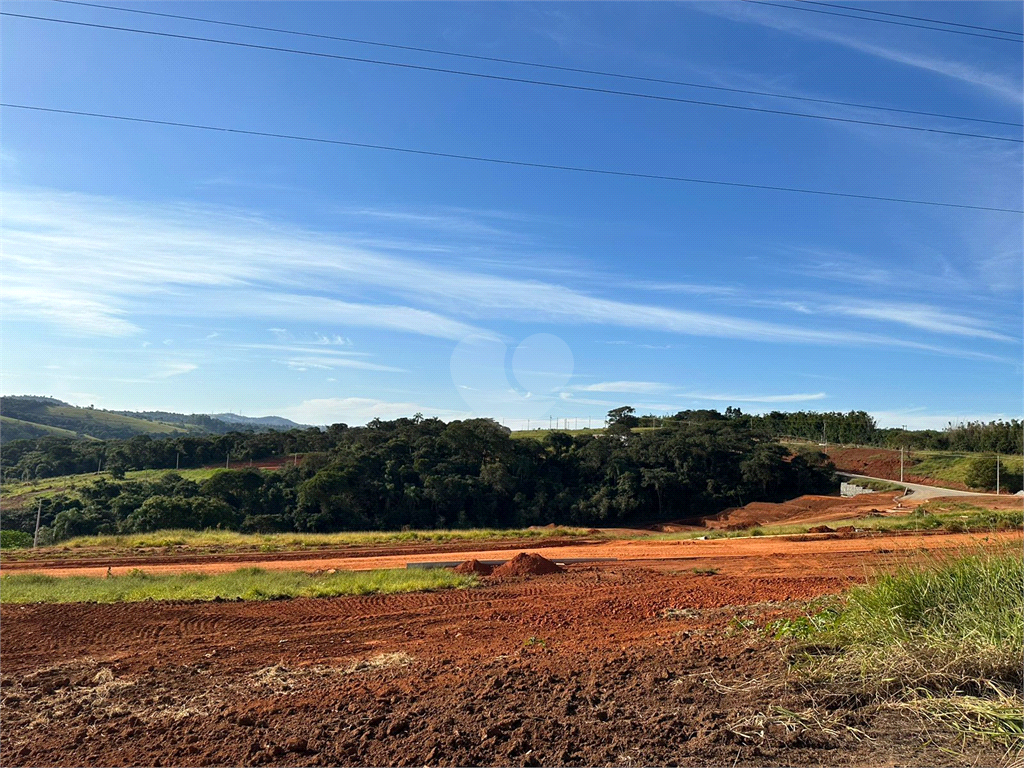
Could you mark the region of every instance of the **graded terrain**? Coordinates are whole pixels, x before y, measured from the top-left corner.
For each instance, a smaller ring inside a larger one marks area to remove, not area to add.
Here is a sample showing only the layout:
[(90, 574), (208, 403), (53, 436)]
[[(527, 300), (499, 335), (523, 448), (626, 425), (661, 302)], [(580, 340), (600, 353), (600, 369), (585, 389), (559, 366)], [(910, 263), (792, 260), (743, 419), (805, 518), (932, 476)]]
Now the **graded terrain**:
[[(1004, 746), (932, 730), (911, 712), (844, 697), (824, 700), (790, 671), (787, 647), (764, 628), (771, 622), (804, 614), (810, 601), (834, 595), (900, 563), (926, 561), (982, 547), (1020, 546), (1020, 530), (975, 533), (853, 532), (696, 540), (655, 537), (629, 540), (552, 541), (536, 551), (553, 560), (569, 557), (617, 557), (614, 562), (567, 565), (564, 573), (522, 577), (483, 577), (478, 587), (406, 594), (248, 602), (166, 602), (0, 606), (4, 648), (1, 696), (5, 732), (0, 759), (3, 765), (644, 765), (901, 765), (995, 764), (1004, 758)], [(149, 565), (147, 573), (220, 570), (256, 564), (268, 569), (393, 568), (414, 560), (510, 559), (515, 549), (473, 549), (461, 542), (426, 546), (426, 551), (329, 552), (299, 560), (271, 552), (257, 562), (204, 558)], [(58, 575), (106, 572), (106, 564), (52, 561), (4, 564), (5, 573), (32, 570)], [(131, 568), (112, 560), (114, 576)]]

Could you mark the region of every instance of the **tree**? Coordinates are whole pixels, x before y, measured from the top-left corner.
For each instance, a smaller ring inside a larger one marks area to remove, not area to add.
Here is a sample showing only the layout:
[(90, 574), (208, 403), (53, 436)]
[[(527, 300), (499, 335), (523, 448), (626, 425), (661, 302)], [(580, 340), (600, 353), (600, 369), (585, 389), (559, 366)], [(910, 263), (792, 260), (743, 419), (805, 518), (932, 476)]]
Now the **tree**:
[(607, 417), (609, 426), (620, 424), (628, 428), (632, 428), (639, 425), (639, 420), (635, 415), (635, 409), (630, 406), (623, 406), (608, 411)]

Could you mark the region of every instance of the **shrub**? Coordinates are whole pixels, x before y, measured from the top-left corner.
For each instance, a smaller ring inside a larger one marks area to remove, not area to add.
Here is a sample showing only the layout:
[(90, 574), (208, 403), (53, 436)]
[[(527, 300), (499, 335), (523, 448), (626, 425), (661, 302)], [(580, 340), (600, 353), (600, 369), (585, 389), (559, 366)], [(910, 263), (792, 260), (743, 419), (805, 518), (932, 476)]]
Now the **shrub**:
[(33, 543), (33, 536), (23, 531), (11, 530), (0, 530), (0, 549), (10, 549), (31, 547)]

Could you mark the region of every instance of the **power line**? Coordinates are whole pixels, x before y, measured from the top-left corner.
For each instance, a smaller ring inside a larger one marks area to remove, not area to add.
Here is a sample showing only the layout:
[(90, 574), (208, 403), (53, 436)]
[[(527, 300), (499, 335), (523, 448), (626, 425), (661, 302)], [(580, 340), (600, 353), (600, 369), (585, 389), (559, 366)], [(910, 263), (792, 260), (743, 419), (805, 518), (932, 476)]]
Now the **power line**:
[(833, 3), (820, 2), (816, 0), (795, 0), (799, 2), (833, 8), (838, 8), (860, 12), (926, 22), (960, 27), (964, 28), (1023, 36), (1024, 32), (979, 26), (944, 20), (913, 16), (858, 7), (854, 7)]
[(836, 122), (1015, 143), (1024, 143), (1022, 139), (881, 122), (722, 103), (668, 96), (506, 76), (350, 56), (213, 38), (209, 38), (173, 33), (14, 13), (3, 11), (0, 16), (4, 16), (168, 38), (323, 58), (491, 80), (642, 99), (686, 104)]
[(269, 32), (423, 53), (575, 73), (670, 85), (831, 105), (900, 113), (939, 118), (1020, 127), (1022, 123), (883, 106), (754, 90), (629, 74), (595, 70), (460, 52), (324, 34), (236, 22), (132, 8), (125, 8), (80, 0), (52, 0), (64, 4), (81, 6), (252, 30)]
[(870, 17), (825, 10), (803, 6), (786, 5), (764, 0), (743, 0), (745, 2), (781, 8), (843, 17), (878, 23), (909, 27), (953, 34), (998, 40), (1020, 44), (1023, 40), (969, 31), (951, 29)]
[(998, 207), (863, 194), (719, 180), (545, 163), (392, 146), (325, 138), (156, 119), (0, 102), (0, 107), (47, 113), (91, 117), (109, 120), (174, 127), (242, 135), (387, 151), (408, 154), (512, 166), (619, 177), (709, 185), (863, 200), (1017, 214), (1024, 214), (1024, 210)]

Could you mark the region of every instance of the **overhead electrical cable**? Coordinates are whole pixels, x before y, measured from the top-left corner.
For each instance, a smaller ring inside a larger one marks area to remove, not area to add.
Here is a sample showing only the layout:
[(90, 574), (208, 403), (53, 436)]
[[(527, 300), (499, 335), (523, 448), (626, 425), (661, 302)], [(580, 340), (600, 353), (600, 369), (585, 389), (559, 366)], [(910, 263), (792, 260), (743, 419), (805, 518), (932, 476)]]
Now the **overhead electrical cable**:
[(985, 38), (1021, 44), (1024, 40), (1010, 37), (931, 26), (851, 14), (808, 7), (801, 5), (789, 5), (761, 0), (742, 0), (745, 2), (793, 10), (857, 19), (864, 21), (908, 27), (973, 37)]
[(400, 50), (522, 66), (574, 73), (718, 91), (831, 105), (965, 121), (1020, 127), (1022, 123), (966, 116), (803, 96), (699, 83), (646, 76), (595, 70), (439, 49), (405, 45), (393, 43), (243, 23), (133, 8), (126, 8), (81, 0), (52, 0), (59, 3), (201, 23), (320, 39)]
[(141, 124), (145, 124), (321, 144), (360, 148), (465, 161), (597, 175), (729, 187), (881, 202), (1015, 214), (1024, 214), (1024, 210), (963, 203), (957, 203), (784, 186), (618, 170), (490, 157), (359, 142), (337, 139), (281, 133), (131, 116), (0, 102), (0, 107), (46, 113), (79, 116)]
[(0, 16), (19, 18), (174, 39), (322, 58), (490, 80), (625, 97), (709, 107), (843, 123), (1015, 143), (1024, 143), (1022, 139), (941, 129), (822, 115), (674, 97), (670, 96), (529, 79), (358, 57), (329, 53), (157, 31), (0, 11)]
[(979, 26), (944, 20), (913, 16), (859, 7), (848, 6), (835, 3), (820, 2), (816, 0), (795, 0), (799, 2), (832, 8), (838, 8), (860, 12), (926, 22), (954, 26), (971, 29), (1001, 33), (1011, 35), (1024, 36), (1024, 32)]

